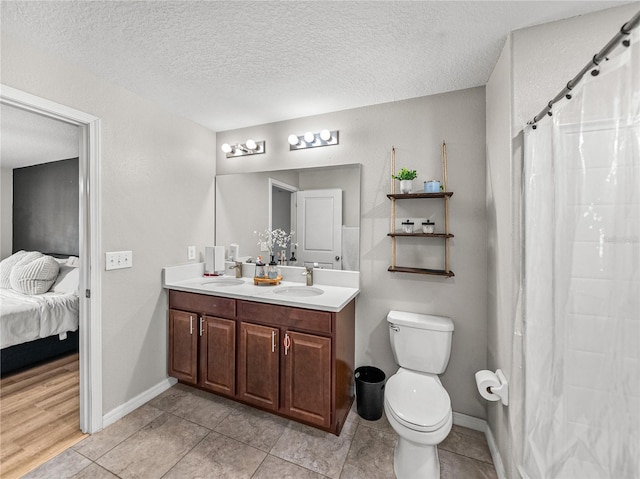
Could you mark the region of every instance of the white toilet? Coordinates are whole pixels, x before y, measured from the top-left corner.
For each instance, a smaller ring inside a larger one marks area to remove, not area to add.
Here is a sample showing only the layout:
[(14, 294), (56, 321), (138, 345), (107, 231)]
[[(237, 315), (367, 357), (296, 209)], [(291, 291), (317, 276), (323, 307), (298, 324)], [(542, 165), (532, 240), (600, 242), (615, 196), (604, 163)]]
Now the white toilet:
[(386, 381), (384, 396), (384, 408), (388, 421), (399, 436), (394, 455), (394, 469), (397, 479), (440, 479), (440, 468), (436, 446), (446, 438), (452, 428), (452, 413), (450, 397), (442, 385), (438, 375), (445, 372), (449, 359), (454, 326), (451, 318), (396, 311), (390, 311), (387, 317), (391, 346), (396, 363), (400, 366), (399, 370)]

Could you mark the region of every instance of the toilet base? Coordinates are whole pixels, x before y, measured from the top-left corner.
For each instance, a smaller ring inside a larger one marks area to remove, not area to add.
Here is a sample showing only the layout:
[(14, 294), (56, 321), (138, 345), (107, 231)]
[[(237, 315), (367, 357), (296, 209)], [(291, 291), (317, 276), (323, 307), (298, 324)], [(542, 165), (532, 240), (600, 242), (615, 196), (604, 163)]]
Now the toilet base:
[(399, 436), (394, 453), (394, 471), (397, 479), (440, 479), (440, 465), (436, 446), (415, 443)]

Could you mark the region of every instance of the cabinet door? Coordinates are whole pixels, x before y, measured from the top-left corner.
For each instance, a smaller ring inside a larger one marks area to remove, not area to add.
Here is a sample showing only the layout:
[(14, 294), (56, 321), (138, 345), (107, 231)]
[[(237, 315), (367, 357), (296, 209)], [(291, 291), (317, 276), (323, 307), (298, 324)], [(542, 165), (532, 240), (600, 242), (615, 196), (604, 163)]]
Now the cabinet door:
[(198, 336), (197, 332), (198, 322), (198, 314), (175, 310), (170, 310), (169, 317), (169, 375), (187, 383), (193, 384), (197, 384), (197, 354)]
[(235, 395), (235, 383), (236, 321), (206, 316), (200, 320), (200, 358), (199, 383), (204, 389), (228, 395)]
[(331, 339), (297, 332), (287, 331), (283, 340), (285, 376), (284, 392), (285, 396), (284, 405), (284, 412), (292, 418), (298, 418), (307, 422), (329, 428), (331, 420)]
[(238, 367), (238, 399), (273, 410), (278, 410), (279, 370), (279, 330), (275, 328), (243, 322), (240, 322), (240, 333)]

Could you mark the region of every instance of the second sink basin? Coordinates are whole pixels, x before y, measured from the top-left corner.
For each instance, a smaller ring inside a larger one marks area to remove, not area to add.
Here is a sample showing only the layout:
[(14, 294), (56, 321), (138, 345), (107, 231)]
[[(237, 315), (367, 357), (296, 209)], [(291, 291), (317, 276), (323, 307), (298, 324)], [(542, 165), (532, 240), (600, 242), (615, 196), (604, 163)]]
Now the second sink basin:
[(274, 291), (275, 294), (292, 297), (305, 297), (318, 296), (324, 293), (322, 289), (306, 286), (283, 286), (285, 287), (276, 288)]
[(244, 284), (244, 281), (240, 279), (230, 278), (215, 278), (202, 282), (201, 285), (206, 286), (217, 286), (222, 287), (235, 286), (239, 285)]

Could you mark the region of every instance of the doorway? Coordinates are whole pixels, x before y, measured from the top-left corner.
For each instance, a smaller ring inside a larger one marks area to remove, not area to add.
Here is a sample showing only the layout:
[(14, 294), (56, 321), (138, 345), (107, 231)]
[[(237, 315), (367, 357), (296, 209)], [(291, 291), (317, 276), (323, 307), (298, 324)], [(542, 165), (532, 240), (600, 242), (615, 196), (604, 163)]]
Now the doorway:
[(79, 187), (80, 191), (79, 218), (79, 253), (80, 257), (79, 308), (79, 337), (80, 429), (86, 433), (93, 433), (102, 429), (102, 420), (101, 311), (100, 211), (99, 153), (100, 119), (88, 114), (5, 85), (0, 85), (0, 102), (27, 111), (62, 121), (79, 127)]

